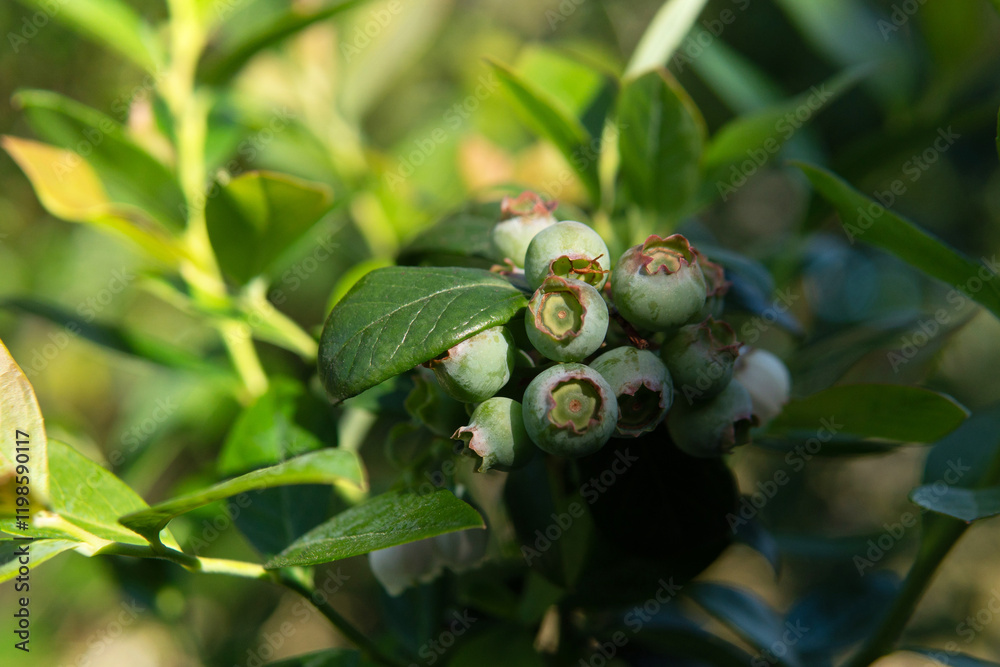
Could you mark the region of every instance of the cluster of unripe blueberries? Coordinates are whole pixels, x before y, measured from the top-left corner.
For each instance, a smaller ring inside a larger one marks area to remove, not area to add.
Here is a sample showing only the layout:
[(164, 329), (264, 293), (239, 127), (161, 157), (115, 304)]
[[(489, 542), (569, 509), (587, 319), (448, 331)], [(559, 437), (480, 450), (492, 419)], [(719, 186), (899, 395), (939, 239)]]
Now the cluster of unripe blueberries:
[[(697, 457), (719, 456), (748, 441), (751, 426), (774, 415), (788, 395), (788, 373), (779, 359), (759, 349), (739, 360), (741, 347), (731, 326), (718, 319), (728, 285), (722, 268), (705, 257), (681, 235), (653, 236), (625, 251), (612, 267), (606, 243), (594, 229), (580, 222), (555, 220), (553, 202), (546, 202), (532, 192), (503, 200), (503, 218), (491, 229), (491, 244), (498, 260), (506, 262), (512, 281), (524, 281), (533, 292), (524, 320), (526, 338), (541, 357), (557, 363), (541, 371), (529, 383), (520, 402), (495, 395), (510, 381), (519, 352), (507, 327), (499, 326), (480, 331), (428, 363), (444, 391), (455, 399), (476, 405), (468, 424), (453, 434), (481, 459), (479, 470), (513, 470), (527, 463), (537, 448), (554, 455), (577, 458), (597, 451), (613, 437), (630, 438), (649, 432), (665, 421), (673, 443), (683, 451)], [(582, 363), (603, 348), (612, 318), (620, 323), (628, 344), (603, 351), (586, 364)], [(734, 371), (755, 381), (750, 391), (734, 377)]]

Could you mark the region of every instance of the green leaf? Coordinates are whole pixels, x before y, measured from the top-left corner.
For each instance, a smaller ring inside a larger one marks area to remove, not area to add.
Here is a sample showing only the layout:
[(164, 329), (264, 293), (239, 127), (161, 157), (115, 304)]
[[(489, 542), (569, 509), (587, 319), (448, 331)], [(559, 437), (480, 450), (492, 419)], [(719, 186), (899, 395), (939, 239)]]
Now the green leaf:
[(666, 0), (650, 23), (634, 51), (625, 71), (624, 78), (635, 78), (648, 72), (665, 66), (668, 60), (694, 25), (707, 0)]
[(844, 181), (830, 172), (812, 165), (797, 163), (820, 194), (835, 207), (850, 240), (860, 239), (889, 251), (919, 270), (952, 286), (1000, 317), (1000, 286), (996, 285), (995, 259), (987, 266), (966, 257), (907, 220), (895, 214), (857, 191)]
[(850, 435), (904, 442), (933, 442), (959, 427), (969, 414), (965, 408), (948, 396), (922, 388), (897, 385), (875, 384), (856, 384), (835, 386), (804, 398), (791, 400), (779, 416), (770, 424), (768, 434), (797, 431), (824, 434), (828, 442), (832, 435), (842, 436)]
[[(17, 447), (27, 447), (29, 451), (20, 453), (28, 455), (29, 484), (31, 500), (42, 505), (50, 500), (49, 488), (48, 443), (42, 415), (33, 387), (4, 344), (0, 340), (0, 421), (3, 431), (0, 443), (0, 514), (14, 514), (15, 495), (13, 489), (17, 460)], [(27, 440), (27, 444), (18, 444), (19, 440)]]
[(904, 647), (900, 650), (918, 653), (930, 658), (936, 663), (950, 667), (999, 667), (1000, 663), (981, 659), (966, 654), (942, 649), (911, 647)]
[(546, 45), (531, 44), (525, 47), (520, 53), (517, 59), (516, 70), (523, 80), (544, 91), (559, 103), (573, 116), (579, 118), (583, 116), (589, 106), (605, 84), (606, 77), (600, 72), (561, 51)]
[(1000, 514), (1000, 487), (977, 489), (971, 489), (949, 486), (942, 489), (939, 485), (932, 484), (918, 487), (910, 493), (910, 500), (920, 507), (970, 523), (977, 520), (994, 516)]
[(783, 144), (794, 136), (801, 127), (803, 122), (807, 122), (864, 78), (868, 69), (857, 68), (841, 74), (791, 99), (786, 100), (750, 114), (738, 117), (724, 126), (714, 135), (705, 152), (705, 169), (710, 172), (749, 158), (754, 151), (763, 151), (767, 158), (778, 153)]
[(0, 299), (0, 308), (11, 309), (41, 317), (65, 329), (70, 333), (107, 349), (173, 368), (195, 371), (200, 373), (220, 376), (230, 374), (226, 367), (207, 361), (201, 356), (125, 328), (98, 322), (89, 322), (58, 306), (26, 298)]
[[(0, 143), (29, 179), (41, 203), (50, 214), (67, 221), (90, 224), (131, 241), (158, 260), (169, 265), (177, 264), (184, 253), (166, 231), (142, 210), (136, 207), (111, 202), (94, 168), (73, 152), (42, 143), (4, 135)], [(67, 169), (65, 165), (75, 165)]]
[(265, 172), (249, 172), (238, 177), (219, 189), (218, 195), (208, 200), (205, 210), (206, 222), (210, 239), (223, 272), (242, 283), (248, 282), (256, 276), (267, 273), (275, 261), (327, 213), (332, 205), (332, 192), (327, 186), (302, 180), (288, 175)]
[(506, 667), (514, 664), (520, 667), (544, 667), (547, 663), (534, 648), (532, 636), (524, 629), (507, 625), (503, 625), (488, 629), (456, 647), (451, 654), (447, 667)]
[(319, 360), (319, 373), (328, 393), (336, 400), (343, 400), (439, 355), (457, 343), (485, 329), (504, 324), (527, 304), (525, 296), (503, 278), (484, 270), (463, 268), (390, 267), (376, 270), (363, 277), (331, 311), (321, 337)]
[(364, 474), (359, 460), (355, 454), (339, 449), (327, 449), (307, 454), (268, 468), (257, 470), (197, 492), (191, 493), (156, 505), (142, 511), (119, 513), (121, 523), (155, 543), (159, 533), (172, 518), (210, 503), (244, 493), (283, 485), (306, 484), (328, 484), (347, 482), (359, 487), (365, 487)]
[(361, 4), (365, 0), (327, 0), (319, 6), (300, 7), (296, 5), (278, 19), (267, 23), (248, 33), (234, 35), (232, 39), (219, 44), (206, 55), (198, 65), (198, 78), (201, 82), (213, 85), (222, 85), (231, 78), (253, 57), (261, 51), (274, 45), (317, 23)]
[(793, 645), (783, 638), (786, 628), (776, 613), (760, 598), (748, 591), (726, 585), (704, 582), (695, 582), (685, 587), (684, 592), (717, 619), (759, 651), (770, 651), (774, 645), (784, 645), (788, 650), (781, 656), (775, 654), (776, 664), (790, 666), (801, 665)]
[(331, 649), (301, 655), (275, 662), (269, 662), (267, 667), (362, 667), (361, 655), (357, 650), (343, 649)]
[[(398, 261), (402, 264), (415, 264), (427, 256), (462, 257), (478, 257), (492, 260), (493, 252), (491, 247), (489, 231), (500, 217), (500, 207), (493, 203), (486, 212), (472, 208), (448, 215), (437, 223), (419, 233), (400, 251)], [(487, 207), (476, 207), (482, 209)]]
[(688, 94), (663, 70), (646, 74), (625, 84), (617, 105), (621, 178), (628, 197), (635, 203), (673, 221), (689, 206), (699, 186), (704, 123)]
[(37, 10), (101, 45), (126, 57), (139, 66), (151, 72), (155, 70), (160, 59), (160, 46), (156, 41), (156, 36), (152, 28), (122, 0), (76, 0), (54, 3), (50, 0), (19, 0), (27, 6)]
[(24, 546), (28, 547), (30, 568), (36, 568), (41, 564), (61, 553), (79, 546), (79, 542), (71, 540), (55, 539), (34, 539), (30, 541), (22, 540), (6, 540), (0, 543), (0, 583), (11, 580), (18, 575), (20, 566), (19, 557), (16, 553)]
[[(310, 412), (324, 420), (317, 432), (335, 433), (336, 426), (324, 401), (315, 400), (300, 382), (272, 377), (268, 391), (242, 412), (229, 432), (218, 461), (219, 475), (232, 476), (262, 467), (278, 464), (305, 453), (322, 449), (325, 445), (314, 434), (298, 423), (300, 419), (308, 418)], [(333, 489), (328, 485), (294, 485), (262, 490), (249, 505), (240, 508), (234, 519), (238, 527), (258, 551), (269, 556), (276, 554), (304, 533), (318, 525), (329, 517)]]
[[(19, 90), (14, 97), (14, 104), (23, 108), (32, 127), (40, 136), (63, 149), (79, 152), (87, 151), (86, 162), (92, 166), (113, 202), (139, 207), (159, 222), (172, 229), (181, 230), (185, 223), (185, 200), (179, 184), (171, 170), (133, 141), (120, 122), (98, 111), (59, 94), (41, 90)], [(56, 171), (63, 174), (75, 168), (75, 162), (61, 165)], [(120, 112), (120, 118), (127, 114), (127, 109)]]
[(425, 494), (391, 492), (375, 497), (336, 516), (302, 537), (265, 565), (267, 569), (319, 564), (367, 553), (372, 551), (460, 530), (486, 527), (477, 511), (457, 498), (449, 491), (441, 489)]
[[(141, 510), (148, 506), (143, 499), (114, 474), (83, 455), (67, 444), (54, 440), (49, 440), (48, 457), (50, 485), (50, 516), (32, 529), (39, 529), (39, 536), (48, 536), (53, 534), (46, 529), (49, 524), (56, 532), (80, 541), (78, 537), (60, 525), (64, 521), (101, 539), (129, 544), (142, 545), (147, 544), (141, 537), (118, 523), (118, 517), (123, 513)], [(15, 532), (6, 521), (0, 526), (7, 532)], [(33, 516), (36, 525), (43, 517)]]
[(580, 179), (594, 204), (600, 201), (600, 190), (598, 174), (598, 155), (592, 143), (593, 139), (581, 123), (546, 93), (540, 90), (507, 67), (492, 61), (488, 61), (502, 85), (509, 95), (517, 111), (523, 115), (533, 130), (553, 143), (559, 150)]

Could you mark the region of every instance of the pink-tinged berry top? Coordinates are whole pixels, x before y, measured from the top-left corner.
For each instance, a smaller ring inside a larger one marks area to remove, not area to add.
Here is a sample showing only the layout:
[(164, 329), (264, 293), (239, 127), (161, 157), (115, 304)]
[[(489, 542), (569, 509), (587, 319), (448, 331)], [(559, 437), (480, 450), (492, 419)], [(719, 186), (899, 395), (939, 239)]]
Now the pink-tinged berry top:
[(679, 234), (675, 234), (665, 238), (654, 235), (649, 236), (643, 244), (640, 253), (641, 264), (645, 272), (650, 275), (660, 272), (667, 274), (675, 273), (686, 266), (694, 265), (697, 261), (696, 252), (685, 237)]
[(530, 191), (525, 191), (516, 197), (505, 196), (501, 202), (501, 221), (517, 217), (528, 218), (538, 217), (543, 218), (550, 216), (557, 206), (557, 200), (545, 201), (537, 193)]

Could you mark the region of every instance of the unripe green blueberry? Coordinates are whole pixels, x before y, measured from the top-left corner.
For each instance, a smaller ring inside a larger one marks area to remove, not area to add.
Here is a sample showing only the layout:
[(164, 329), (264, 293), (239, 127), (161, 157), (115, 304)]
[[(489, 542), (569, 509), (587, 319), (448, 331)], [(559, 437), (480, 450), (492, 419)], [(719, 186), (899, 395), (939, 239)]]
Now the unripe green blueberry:
[(598, 291), (589, 285), (580, 281), (551, 276), (538, 288), (529, 302), (525, 322), (526, 335), (533, 346), (544, 356), (555, 361), (580, 361), (596, 351), (604, 341), (608, 328), (609, 316), (606, 303)]
[(610, 439), (618, 420), (618, 405), (611, 387), (599, 373), (582, 364), (570, 363), (557, 365), (545, 370), (532, 380), (524, 393), (523, 412), (526, 432), (539, 448), (551, 454), (569, 457), (580, 457), (597, 451)]
[(656, 331), (671, 331), (685, 324), (700, 311), (705, 304), (707, 293), (706, 283), (693, 249), (683, 236), (676, 234), (665, 238), (652, 235), (642, 244), (633, 247), (623, 253), (611, 274), (611, 287), (615, 305), (620, 313), (631, 323), (640, 328)]
[(725, 322), (708, 317), (703, 322), (682, 327), (661, 349), (661, 356), (670, 372), (676, 388), (684, 397), (688, 403), (711, 398), (721, 392), (731, 382), (734, 366), (740, 347), (733, 329)]
[(598, 289), (602, 288), (607, 278), (607, 272), (610, 267), (607, 245), (597, 232), (585, 224), (574, 221), (563, 221), (542, 230), (531, 241), (527, 249), (525, 261), (525, 277), (531, 289), (537, 289), (550, 274), (583, 281)]
[(479, 473), (494, 469), (508, 472), (521, 467), (528, 463), (534, 454), (535, 449), (525, 429), (521, 404), (508, 398), (493, 397), (478, 405), (472, 415), (469, 424), (456, 430), (452, 439), (462, 440), (471, 451), (480, 458)]
[(669, 372), (663, 362), (652, 352), (628, 346), (622, 346), (603, 353), (591, 363), (590, 367), (606, 379), (616, 396), (619, 409), (619, 417), (615, 435), (619, 437), (635, 437), (655, 429), (665, 417), (673, 401), (673, 389)]
[(733, 448), (750, 442), (750, 428), (758, 423), (753, 416), (750, 395), (742, 385), (733, 380), (721, 393), (707, 401), (691, 404), (681, 401), (676, 402), (668, 414), (666, 422), (670, 436), (677, 447), (688, 455), (705, 458), (719, 456), (731, 452)]
[(740, 382), (749, 392), (753, 407), (753, 413), (762, 425), (780, 414), (784, 405), (788, 401), (791, 387), (791, 379), (789, 371), (780, 358), (765, 349), (744, 347), (734, 369), (734, 380)]
[(547, 202), (534, 192), (526, 191), (517, 197), (505, 197), (501, 203), (501, 220), (492, 227), (490, 234), (491, 245), (498, 261), (509, 259), (517, 268), (523, 268), (528, 245), (537, 233), (557, 222), (552, 213), (556, 206), (556, 201)]
[(424, 364), (432, 369), (445, 392), (457, 400), (468, 402), (481, 402), (492, 396), (509, 381), (515, 360), (515, 347), (510, 333), (502, 325), (487, 329), (460, 342), (438, 357)]
[(728, 291), (731, 283), (725, 279), (725, 272), (722, 266), (709, 260), (705, 255), (696, 249), (693, 248), (706, 283), (706, 303), (697, 317), (701, 320), (710, 316), (718, 318), (722, 315), (725, 295)]

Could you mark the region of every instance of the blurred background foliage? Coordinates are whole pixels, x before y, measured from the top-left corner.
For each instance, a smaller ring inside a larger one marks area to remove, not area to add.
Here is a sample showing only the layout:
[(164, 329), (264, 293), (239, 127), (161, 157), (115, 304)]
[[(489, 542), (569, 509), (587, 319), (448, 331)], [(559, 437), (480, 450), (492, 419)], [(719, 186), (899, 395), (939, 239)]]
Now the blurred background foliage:
[[(995, 141), (1000, 93), (1000, 12), (985, 0), (711, 0), (668, 67), (701, 110), (710, 136), (734, 118), (809, 92), (849, 68), (863, 66), (862, 79), (798, 129), (777, 159), (770, 159), (724, 200), (710, 192), (712, 204), (682, 224), (690, 237), (743, 252), (768, 266), (806, 332), (802, 338), (768, 326), (756, 343), (781, 353), (793, 368), (795, 394), (807, 394), (838, 380), (922, 384), (951, 394), (975, 411), (1000, 401), (1000, 323), (968, 304), (955, 308), (943, 287), (876, 249), (848, 241), (826, 204), (812, 197), (806, 179), (783, 158), (803, 158), (826, 166), (872, 197), (903, 184), (890, 205), (974, 258), (991, 257), (1000, 244), (1000, 170)], [(457, 206), (524, 186), (571, 205), (586, 206), (586, 193), (556, 149), (526, 128), (483, 59), (506, 63), (579, 116), (605, 83), (594, 71), (620, 72), (660, 4), (653, 0), (393, 0), (361, 3), (264, 51), (217, 92), (208, 127), (207, 173), (275, 170), (327, 185), (336, 205), (277, 265), (267, 296), (305, 330), (316, 334), (332, 301), (365, 271), (387, 263), (421, 231)], [(214, 480), (217, 455), (243, 400), (224, 371), (208, 375), (159, 366), (107, 351), (17, 307), (16, 299), (30, 298), (185, 349), (195, 358), (218, 359), (221, 343), (190, 314), (166, 302), (149, 276), (155, 265), (123, 241), (48, 216), (15, 162), (3, 154), (0, 170), (0, 334), (37, 390), (49, 430), (110, 467), (150, 502)], [(35, 577), (32, 664), (226, 665), (244, 662), (288, 616), (292, 598), (263, 583), (191, 575), (166, 562), (62, 557)], [(816, 457), (761, 513), (787, 556), (777, 578), (764, 557), (735, 544), (704, 576), (745, 585), (782, 610), (824, 582), (856, 581), (877, 592), (877, 575), (861, 577), (845, 554), (859, 554), (911, 507), (905, 495), (921, 478), (926, 451), (906, 448), (887, 454), (854, 458)], [(145, 57), (127, 42), (117, 45), (128, 57), (81, 38), (54, 19), (32, 28), (36, 6), (0, 3), (0, 101), (0, 134), (32, 137), (21, 88), (53, 90), (124, 123), (136, 142), (169, 161), (169, 146), (147, 73), (131, 62)], [(942, 646), (951, 641), (980, 656), (1000, 658), (1000, 622), (989, 623), (967, 643), (955, 624), (1000, 597), (999, 538), (994, 518), (966, 536), (943, 567), (908, 630), (907, 641)], [(213, 0), (200, 3), (204, 12), (223, 18), (201, 72), (204, 82), (224, 76), (226, 44), (293, 11), (312, 11), (323, 3), (305, 0)], [(378, 595), (363, 557), (338, 564), (350, 578), (334, 604), (367, 631), (384, 624), (390, 599)], [(751, 448), (735, 455), (733, 465), (745, 494), (787, 465), (782, 454)], [(276, 658), (346, 643), (318, 616), (275, 649)], [(268, 372), (302, 375), (301, 362), (275, 345), (257, 343)], [(171, 525), (178, 536), (199, 534), (222, 510), (213, 507), (181, 517)], [(230, 529), (211, 544), (208, 554), (238, 558), (251, 548)], [(904, 573), (918, 542), (909, 536), (877, 568)], [(168, 13), (160, 0), (131, 0), (132, 7), (160, 31)], [(946, 308), (950, 333), (922, 342), (918, 332), (938, 308)], [(361, 406), (335, 428), (345, 438), (373, 418)], [(915, 354), (896, 364), (889, 353), (909, 343)], [(374, 448), (368, 463), (374, 479), (386, 464)], [(896, 654), (885, 665), (925, 664), (925, 660)], [(118, 601), (142, 608), (134, 617), (119, 617)], [(933, 148), (941, 132), (957, 137), (944, 151)], [(10, 586), (0, 591), (0, 608), (11, 608)], [(996, 420), (982, 419), (986, 434), (1000, 431)], [(10, 642), (2, 643), (2, 661), (13, 659)], [(386, 436), (376, 427), (367, 441)]]

